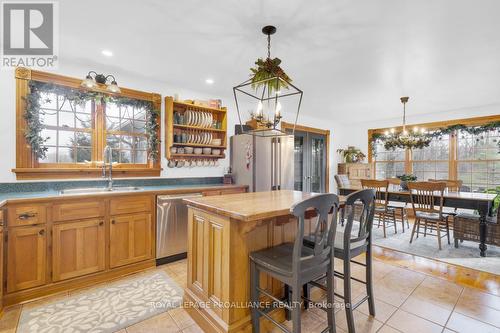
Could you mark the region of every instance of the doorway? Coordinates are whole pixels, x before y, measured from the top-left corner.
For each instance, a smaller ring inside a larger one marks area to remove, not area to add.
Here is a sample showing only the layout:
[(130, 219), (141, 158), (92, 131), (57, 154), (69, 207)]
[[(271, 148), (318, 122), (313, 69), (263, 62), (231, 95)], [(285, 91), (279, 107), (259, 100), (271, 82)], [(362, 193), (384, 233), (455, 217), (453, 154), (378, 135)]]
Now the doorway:
[[(329, 191), (329, 167), (328, 163), (329, 147), (329, 131), (297, 125), (295, 130), (294, 147), (294, 189), (298, 191), (324, 193)], [(293, 124), (282, 123), (282, 129), (291, 134), (293, 131)]]

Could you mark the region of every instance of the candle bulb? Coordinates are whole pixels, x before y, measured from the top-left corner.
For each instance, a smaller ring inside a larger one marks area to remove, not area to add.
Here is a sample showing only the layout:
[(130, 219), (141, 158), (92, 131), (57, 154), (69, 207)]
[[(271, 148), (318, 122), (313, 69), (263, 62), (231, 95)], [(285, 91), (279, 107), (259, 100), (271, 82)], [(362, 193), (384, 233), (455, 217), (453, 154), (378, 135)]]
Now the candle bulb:
[(256, 115), (258, 117), (262, 117), (263, 106), (262, 101), (259, 101), (257, 108)]
[(275, 117), (278, 118), (280, 118), (281, 117), (280, 113), (282, 108), (281, 103), (278, 101), (276, 105), (275, 113)]

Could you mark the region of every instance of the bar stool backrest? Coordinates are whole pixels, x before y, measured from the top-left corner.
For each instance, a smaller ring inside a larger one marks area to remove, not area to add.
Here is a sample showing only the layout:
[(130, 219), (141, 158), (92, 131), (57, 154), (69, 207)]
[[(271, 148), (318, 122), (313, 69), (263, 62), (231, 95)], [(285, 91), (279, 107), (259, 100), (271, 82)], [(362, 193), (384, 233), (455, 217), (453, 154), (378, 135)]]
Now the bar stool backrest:
[[(344, 251), (349, 251), (351, 243), (365, 242), (363, 245), (368, 244), (371, 233), (375, 208), (375, 199), (376, 191), (373, 189), (363, 189), (347, 196), (345, 205), (346, 215), (347, 216), (345, 224), (344, 235)], [(352, 235), (353, 223), (359, 223), (359, 228), (356, 236)]]
[[(298, 228), (294, 245), (293, 254), (293, 272), (300, 272), (300, 265), (307, 262), (311, 262), (318, 266), (328, 264), (333, 256), (334, 244), (333, 245), (336, 228), (336, 224), (339, 205), (339, 199), (337, 195), (329, 193), (327, 194), (321, 194), (302, 201), (292, 206), (290, 210), (293, 215), (298, 219)], [(314, 210), (317, 215), (317, 222), (314, 231), (311, 235), (314, 242), (313, 254), (306, 256), (302, 255), (305, 219), (306, 211)]]
[(388, 201), (388, 192), (389, 182), (386, 180), (363, 179), (362, 179), (361, 178), (362, 189), (373, 189), (375, 192), (375, 205), (382, 208), (387, 209)]
[[(416, 216), (416, 212), (438, 213), (441, 219), (442, 216), (442, 211), (444, 198), (443, 197), (444, 191), (446, 187), (446, 182), (435, 182), (423, 181), (421, 182), (409, 182), (408, 187), (411, 193), (411, 200), (413, 209)], [(439, 199), (435, 200), (437, 196)]]

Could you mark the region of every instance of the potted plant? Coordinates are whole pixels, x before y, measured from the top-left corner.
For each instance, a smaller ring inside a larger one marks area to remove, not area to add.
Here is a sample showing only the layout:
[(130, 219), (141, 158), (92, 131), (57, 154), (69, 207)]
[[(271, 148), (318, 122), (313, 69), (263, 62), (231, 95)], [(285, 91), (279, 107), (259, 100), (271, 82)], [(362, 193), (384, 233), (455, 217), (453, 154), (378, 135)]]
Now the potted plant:
[(353, 146), (348, 146), (347, 149), (339, 149), (338, 148), (337, 153), (341, 154), (345, 163), (358, 163), (363, 162), (363, 161), (366, 156), (360, 149), (356, 148)]
[(401, 181), (400, 185), (403, 190), (409, 190), (408, 186), (408, 182), (412, 182), (417, 180), (417, 176), (416, 176), (412, 174), (404, 174), (396, 177), (401, 180)]

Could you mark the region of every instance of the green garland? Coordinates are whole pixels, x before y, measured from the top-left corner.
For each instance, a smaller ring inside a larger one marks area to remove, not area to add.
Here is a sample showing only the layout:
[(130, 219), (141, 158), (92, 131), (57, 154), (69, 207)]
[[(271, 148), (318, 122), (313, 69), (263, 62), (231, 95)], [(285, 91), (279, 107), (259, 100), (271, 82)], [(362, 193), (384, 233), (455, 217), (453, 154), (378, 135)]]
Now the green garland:
[(136, 108), (144, 108), (146, 111), (146, 120), (145, 129), (148, 139), (148, 157), (154, 161), (158, 161), (160, 141), (158, 134), (158, 119), (160, 115), (160, 110), (154, 109), (153, 103), (149, 101), (124, 97), (111, 96), (103, 93), (92, 91), (76, 89), (59, 85), (37, 81), (29, 81), (29, 92), (25, 98), (26, 104), (26, 110), (24, 115), (27, 125), (25, 132), (25, 137), (33, 152), (37, 158), (45, 159), (48, 148), (44, 144), (50, 138), (41, 136), (44, 125), (40, 118), (40, 114), (42, 93), (53, 93), (64, 96), (67, 100), (78, 105), (84, 104), (88, 101), (93, 100), (97, 103), (108, 102), (113, 102), (120, 106), (128, 106)]
[[(266, 86), (268, 91), (268, 95), (272, 95), (273, 91), (278, 91), (283, 88), (288, 89), (288, 83), (292, 83), (291, 79), (279, 65), (281, 64), (281, 60), (278, 58), (270, 59), (272, 58), (268, 58), (264, 59), (260, 58), (255, 62), (256, 68), (250, 68), (252, 74), (251, 75), (252, 88), (256, 89), (261, 86)], [(284, 81), (278, 79), (274, 80), (275, 77), (278, 77), (284, 80)]]
[[(411, 147), (411, 149), (421, 149), (429, 146), (432, 140), (438, 138), (440, 141), (444, 135), (454, 135), (459, 131), (465, 132), (469, 134), (477, 136), (495, 130), (500, 130), (500, 121), (496, 121), (480, 126), (469, 126), (461, 124), (453, 125), (437, 129), (427, 133), (418, 135), (418, 140), (414, 140), (406, 145)], [(394, 150), (397, 148), (404, 148), (403, 146), (385, 135), (381, 133), (373, 133), (370, 142), (371, 148), (374, 155), (376, 155), (376, 143), (383, 143), (386, 150)], [(479, 141), (483, 138), (476, 138), (476, 141)], [(497, 144), (500, 150), (500, 140)]]

